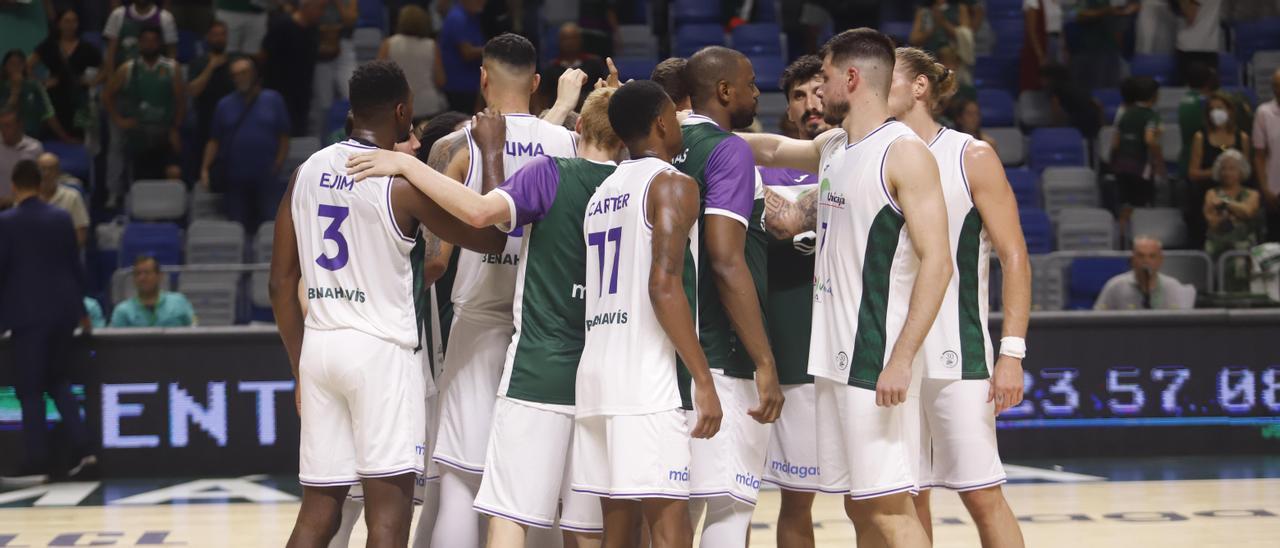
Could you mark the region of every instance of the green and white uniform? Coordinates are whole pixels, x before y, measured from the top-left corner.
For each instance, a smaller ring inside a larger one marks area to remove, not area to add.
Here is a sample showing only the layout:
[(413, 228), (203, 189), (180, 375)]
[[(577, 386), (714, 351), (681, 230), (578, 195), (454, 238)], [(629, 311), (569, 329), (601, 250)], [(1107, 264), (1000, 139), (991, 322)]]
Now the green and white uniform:
[[(576, 418), (573, 440), (572, 488), (579, 492), (613, 498), (686, 498), (689, 494), (689, 430), (685, 424), (676, 380), (677, 358), (675, 347), (660, 323), (649, 297), (653, 231), (645, 209), (652, 181), (661, 174), (675, 171), (671, 165), (654, 157), (625, 161), (596, 191), (586, 208), (583, 229), (586, 258), (585, 342), (576, 380)], [(695, 276), (698, 228), (696, 223), (689, 233), (690, 245), (684, 261), (686, 292)], [(694, 296), (686, 293), (692, 306)]]
[(424, 378), (422, 357), (416, 354), (421, 344), (415, 288), (421, 289), (421, 262), (410, 261), (412, 251), (422, 242), (404, 234), (396, 222), (391, 200), (392, 178), (375, 178), (357, 184), (345, 172), (349, 156), (376, 148), (365, 142), (346, 140), (314, 153), (299, 169), (290, 201), (308, 307), (300, 364), (301, 418), (299, 481), (312, 486), (351, 485), (363, 477), (380, 477), (423, 472), (426, 426), (425, 402), (429, 378)]
[[(875, 406), (876, 384), (905, 321), (920, 262), (909, 237), (902, 211), (890, 193), (884, 169), (891, 146), (898, 141), (919, 140), (906, 125), (891, 119), (858, 141), (845, 145), (842, 163), (821, 174), (817, 219), (817, 248), (815, 265), (813, 329), (808, 372), (814, 376), (820, 464), (823, 490), (846, 493), (854, 499), (873, 498), (915, 489), (919, 419), (914, 386), (905, 404), (887, 408)], [(911, 369), (918, 374), (924, 367), (918, 363)]]
[(570, 491), (567, 477), (573, 428), (576, 373), (583, 352), (586, 285), (586, 244), (583, 234), (584, 211), (595, 190), (616, 169), (616, 165), (577, 158), (541, 157), (528, 164), (493, 192), (507, 200), (512, 223), (499, 227), (509, 232), (518, 226), (524, 228), (515, 288), (514, 315), (515, 334), (507, 350), (485, 461), (485, 471), (474, 506), (477, 511), (528, 525), (547, 528), (556, 524), (559, 507), (559, 526), (577, 531), (600, 532), (603, 526), (599, 503), (594, 497)]
[[(753, 379), (755, 366), (730, 322), (716, 286), (703, 228), (700, 263), (706, 265), (699, 274), (698, 285), (700, 338), (725, 413), (720, 433), (710, 439), (693, 440), (693, 458), (690, 470), (691, 495), (697, 497), (729, 496), (749, 504), (755, 504), (762, 475), (770, 428), (755, 421), (745, 411), (759, 405), (758, 393)], [(759, 303), (764, 304), (767, 298), (767, 262), (769, 237), (763, 227), (764, 202), (763, 187), (754, 168), (754, 159), (747, 144), (742, 138), (725, 131), (709, 118), (694, 114), (681, 124), (685, 149), (672, 163), (699, 183), (705, 220), (708, 216), (717, 215), (730, 218), (745, 225), (747, 230), (744, 256), (753, 280)], [(696, 413), (687, 405), (690, 428), (696, 423)]]
[(993, 486), (1005, 482), (1005, 474), (998, 453), (993, 402), (988, 401), (993, 350), (988, 325), (991, 242), (974, 201), (964, 165), (964, 153), (975, 140), (969, 135), (943, 128), (928, 145), (938, 163), (941, 183), (948, 214), (948, 227), (954, 270), (937, 317), (921, 348), (926, 368), (921, 388), (921, 481), (922, 487), (941, 486), (958, 490), (970, 490)]

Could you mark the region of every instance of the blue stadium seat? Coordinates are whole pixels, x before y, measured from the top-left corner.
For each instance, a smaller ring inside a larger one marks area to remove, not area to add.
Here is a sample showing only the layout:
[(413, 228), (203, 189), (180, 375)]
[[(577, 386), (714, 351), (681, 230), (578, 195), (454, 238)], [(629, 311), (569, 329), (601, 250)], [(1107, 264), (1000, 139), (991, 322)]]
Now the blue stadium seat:
[(992, 55), (1003, 57), (1010, 57), (1014, 59), (1019, 59), (1023, 42), (1025, 37), (1025, 24), (1022, 18), (1012, 19), (991, 19), (990, 23), (993, 31), (997, 37), (997, 45)]
[(761, 92), (780, 91), (780, 80), (781, 74), (786, 66), (785, 61), (780, 54), (776, 54), (750, 57), (756, 77), (756, 84)]
[(1038, 182), (1039, 176), (1027, 168), (1006, 169), (1006, 175), (1013, 191), (1020, 210), (1031, 209), (1040, 209), (1041, 205)]
[(1092, 96), (1103, 105), (1104, 114), (1104, 118), (1108, 126), (1115, 118), (1116, 111), (1123, 102), (1121, 94), (1118, 88), (1099, 88), (1092, 90)]
[(326, 118), (324, 129), (324, 135), (327, 135), (345, 126), (346, 116), (350, 109), (350, 105), (349, 100), (342, 98), (338, 98), (331, 106)]
[(1149, 76), (1153, 78), (1162, 86), (1172, 86), (1176, 80), (1176, 64), (1173, 55), (1148, 55), (1140, 54), (1134, 56), (1130, 67), (1132, 76)]
[(681, 57), (689, 57), (703, 47), (714, 45), (725, 45), (725, 36), (721, 27), (716, 24), (687, 24), (678, 28), (675, 38), (676, 42), (675, 55)]
[(1236, 59), (1242, 62), (1248, 62), (1255, 52), (1262, 50), (1273, 50), (1280, 49), (1280, 32), (1276, 32), (1280, 27), (1280, 17), (1236, 22), (1233, 29), (1234, 52)]
[(101, 32), (95, 30), (93, 31), (85, 31), (81, 33), (81, 40), (105, 52), (105, 41)]
[(1125, 257), (1081, 257), (1073, 260), (1069, 269), (1069, 291), (1067, 308), (1074, 310), (1088, 310), (1092, 308), (1099, 294), (1109, 279), (1130, 269), (1129, 259)]
[(1024, 0), (988, 0), (986, 8), (987, 17), (992, 21), (1017, 19), (1019, 21), (1023, 21), (1023, 6)]
[(1028, 158), (1028, 166), (1037, 173), (1042, 172), (1048, 166), (1087, 166), (1087, 158), (1083, 138), (1079, 131), (1074, 128), (1059, 128), (1040, 128), (1033, 130), (1030, 136)]
[(184, 64), (191, 62), (194, 58), (198, 56), (203, 49), (203, 41), (197, 33), (186, 30), (178, 30), (177, 59), (178, 62)]
[(1223, 86), (1220, 91), (1233, 95), (1237, 95), (1246, 99), (1251, 107), (1256, 108), (1259, 104), (1259, 99), (1256, 92), (1252, 87), (1240, 86)]
[(1037, 207), (1019, 208), (1020, 221), (1029, 254), (1045, 254), (1053, 251), (1053, 230), (1047, 213)]
[(1003, 89), (1012, 92), (1017, 89), (1020, 62), (1018, 57), (1003, 57), (983, 56), (977, 58), (974, 68), (974, 86), (981, 89)]
[(883, 21), (880, 26), (880, 32), (891, 37), (899, 44), (907, 44), (913, 24), (912, 21)]
[(86, 148), (82, 145), (70, 144), (59, 141), (48, 141), (43, 143), (44, 150), (58, 156), (63, 171), (78, 178), (88, 186), (91, 182), (91, 176), (92, 160)]
[(760, 23), (776, 23), (778, 15), (778, 7), (775, 5), (778, 0), (757, 0), (755, 3), (755, 9), (752, 21)]
[(375, 2), (371, 1), (359, 2), (357, 7), (359, 13), (356, 28), (376, 28), (386, 33), (388, 30), (388, 16), (385, 2), (379, 1)]
[(1233, 86), (1241, 84), (1241, 77), (1240, 64), (1235, 57), (1225, 52), (1219, 52), (1219, 58), (1218, 69), (1220, 84), (1223, 86)]
[(652, 57), (620, 57), (613, 59), (616, 67), (618, 68), (620, 80), (624, 82), (633, 79), (649, 79), (658, 62)]
[(718, 23), (721, 15), (720, 0), (678, 0), (671, 8), (672, 16), (678, 25), (697, 23)]
[(162, 265), (181, 265), (182, 236), (178, 225), (171, 223), (155, 223), (133, 222), (126, 225), (121, 240), (118, 258), (120, 267), (132, 266), (134, 259), (141, 254), (153, 257)]
[(733, 48), (749, 56), (774, 55), (779, 55), (783, 54), (781, 42), (781, 31), (779, 26), (773, 23), (741, 24), (733, 30), (731, 34)]
[(1015, 125), (1015, 105), (1013, 96), (1007, 91), (1003, 89), (979, 89), (977, 93), (977, 101), (981, 112), (983, 125), (993, 127), (1007, 127)]

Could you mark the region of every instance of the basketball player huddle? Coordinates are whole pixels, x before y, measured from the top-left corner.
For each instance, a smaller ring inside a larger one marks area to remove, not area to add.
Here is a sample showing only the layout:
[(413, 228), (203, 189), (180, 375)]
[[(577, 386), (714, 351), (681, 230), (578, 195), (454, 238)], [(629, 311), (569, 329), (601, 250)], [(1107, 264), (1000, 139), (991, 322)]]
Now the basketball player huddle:
[[(495, 37), (484, 46), (481, 89), (489, 109), (432, 146), (427, 163), (394, 148), (410, 132), (413, 96), (399, 68), (385, 61), (360, 65), (350, 82), (351, 136), (316, 153), (297, 170), (278, 212), (270, 283), (273, 307), (298, 385), (303, 500), (289, 546), (345, 545), (362, 506), (370, 546), (409, 545), (414, 501), (424, 506), (411, 544), (418, 547), (525, 546), (690, 547), (700, 521), (700, 547), (745, 547), (761, 483), (781, 488), (777, 546), (815, 546), (811, 507), (817, 493), (840, 495), (861, 546), (926, 546), (931, 543), (930, 487), (958, 490), (986, 546), (1023, 546), (1020, 530), (999, 486), (1006, 480), (996, 446), (995, 416), (1021, 402), (1031, 275), (1012, 191), (992, 147), (934, 122), (935, 107), (957, 89), (956, 76), (920, 49), (898, 48), (880, 32), (863, 28), (838, 33), (815, 55), (797, 59), (782, 75), (792, 136), (732, 132), (753, 123), (758, 94), (751, 62), (738, 51), (716, 46), (659, 65), (650, 81), (601, 81), (582, 103), (573, 132), (561, 125), (586, 77), (574, 69), (560, 79), (561, 99), (541, 120), (528, 112), (539, 82), (533, 45), (512, 33)], [(1003, 268), (1003, 336), (996, 356), (987, 326), (990, 259), (994, 248)], [(433, 299), (450, 299), (454, 312), (441, 363), (441, 329)], [(451, 295), (431, 291), (456, 247), (460, 247)]]

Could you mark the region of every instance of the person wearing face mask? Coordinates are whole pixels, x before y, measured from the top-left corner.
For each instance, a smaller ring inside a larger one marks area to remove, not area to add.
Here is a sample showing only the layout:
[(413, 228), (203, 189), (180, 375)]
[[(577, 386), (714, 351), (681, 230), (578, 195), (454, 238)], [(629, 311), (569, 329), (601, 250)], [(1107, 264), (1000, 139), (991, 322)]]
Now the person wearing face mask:
[(230, 219), (244, 224), (247, 232), (252, 233), (261, 221), (272, 218), (278, 204), (282, 190), (280, 170), (289, 149), (290, 116), (282, 96), (276, 91), (262, 88), (256, 64), (251, 58), (241, 58), (230, 62), (230, 73), (236, 90), (219, 101), (211, 123), (209, 140), (204, 149), (200, 183), (211, 190), (225, 192), (226, 213)]
[[(1198, 248), (1207, 228), (1200, 212), (1203, 207), (1206, 192), (1215, 186), (1214, 167), (1216, 160), (1224, 151), (1231, 150), (1240, 151), (1249, 162), (1251, 147), (1248, 134), (1237, 125), (1235, 104), (1226, 96), (1217, 92), (1208, 96), (1205, 101), (1203, 129), (1196, 132), (1192, 138), (1191, 151), (1186, 177), (1191, 184), (1187, 216), (1195, 221), (1189, 225), (1192, 244)], [(1249, 177), (1243, 178), (1248, 186)]]

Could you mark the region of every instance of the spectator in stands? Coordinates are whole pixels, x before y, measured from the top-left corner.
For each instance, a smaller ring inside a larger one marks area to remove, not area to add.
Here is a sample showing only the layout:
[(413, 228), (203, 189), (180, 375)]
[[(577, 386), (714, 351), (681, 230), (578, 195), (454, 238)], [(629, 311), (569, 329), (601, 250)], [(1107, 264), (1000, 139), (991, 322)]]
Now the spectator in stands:
[(156, 5), (155, 0), (135, 0), (130, 3), (116, 8), (109, 16), (103, 31), (103, 38), (107, 40), (107, 48), (105, 60), (105, 71), (108, 76), (115, 73), (119, 65), (137, 56), (139, 48), (139, 36), (144, 28), (151, 27), (160, 29), (168, 58), (175, 58), (178, 35), (176, 24), (172, 14)]
[(1113, 277), (1105, 284), (1094, 305), (1094, 310), (1141, 310), (1190, 309), (1194, 307), (1195, 291), (1194, 286), (1184, 285), (1174, 278), (1160, 273), (1164, 258), (1162, 244), (1158, 239), (1140, 236), (1134, 240), (1131, 261), (1132, 270)]
[(83, 298), (83, 302), (88, 322), (93, 329), (106, 327), (107, 322), (100, 304), (95, 298), (87, 296)]
[(62, 174), (58, 157), (51, 153), (45, 152), (38, 157), (37, 162), (41, 178), (39, 192), (40, 198), (46, 202), (65, 211), (70, 215), (78, 244), (82, 249), (86, 242), (90, 218), (82, 194), (76, 188), (61, 184), (60, 180)]
[(1179, 26), (1176, 39), (1176, 57), (1179, 82), (1186, 82), (1191, 63), (1201, 63), (1215, 70), (1218, 66), (1218, 52), (1221, 40), (1221, 16), (1222, 0), (1179, 0)]
[(475, 112), (479, 95), (480, 68), (483, 46), (486, 41), (479, 15), (485, 6), (486, 0), (460, 0), (455, 2), (445, 19), (439, 40), (443, 65), (446, 75), (444, 90), (450, 110), (468, 113)]
[(317, 62), (313, 78), (313, 94), (311, 103), (310, 124), (311, 130), (308, 135), (317, 134), (321, 132), (330, 107), (337, 98), (347, 99), (349, 80), (356, 67), (356, 54), (353, 38), (354, 28), (359, 16), (357, 0), (325, 0), (323, 13), (317, 24), (318, 42)]
[(11, 50), (5, 54), (2, 65), (3, 73), (0, 77), (0, 108), (17, 110), (21, 115), (24, 131), (31, 135), (43, 135), (48, 127), (49, 133), (64, 141), (72, 141), (71, 136), (66, 133), (55, 116), (53, 106), (43, 85), (29, 77), (26, 58), (22, 50)]
[(995, 140), (981, 130), (982, 117), (978, 101), (965, 97), (955, 97), (949, 106), (947, 115), (954, 124), (954, 129), (972, 136), (989, 144), (994, 149), (998, 148)]
[(1181, 101), (1178, 108), (1178, 119), (1182, 146), (1179, 156), (1179, 171), (1185, 174), (1188, 169), (1194, 135), (1203, 129), (1205, 117), (1204, 108), (1204, 100), (1216, 90), (1219, 86), (1217, 71), (1209, 66), (1202, 63), (1191, 63), (1187, 70), (1186, 83), (1188, 89)]
[(686, 58), (674, 57), (662, 61), (654, 69), (651, 74), (651, 80), (661, 85), (675, 104), (677, 111), (687, 111), (692, 110), (689, 87), (684, 73), (688, 62)]
[(1141, 0), (1139, 13), (1136, 21), (1135, 40), (1135, 54), (1150, 54), (1169, 55), (1174, 53), (1177, 32), (1177, 19), (1171, 7), (1174, 2), (1167, 0)]
[(583, 49), (583, 43), (582, 28), (575, 22), (566, 22), (560, 28), (558, 38), (558, 54), (553, 63), (564, 69), (577, 68), (583, 70), (588, 75), (588, 85), (593, 85), (597, 79), (606, 77), (608, 72), (603, 60), (600, 56)]
[(84, 275), (71, 221), (67, 213), (39, 200), (40, 174), (34, 161), (24, 160), (15, 165), (11, 175), (17, 207), (0, 214), (0, 326), (12, 330), (13, 366), (16, 394), (21, 404), (26, 462), (20, 474), (26, 476), (43, 475), (53, 472), (47, 436), (45, 392), (51, 396), (69, 434), (76, 466), (68, 475), (75, 476), (81, 467), (93, 461), (89, 448), (90, 440), (67, 378), (69, 355), (74, 329), (84, 316), (82, 297), (85, 293)]
[(68, 9), (58, 14), (54, 30), (29, 58), (28, 63), (31, 68), (42, 66), (48, 75), (44, 83), (59, 126), (75, 141), (83, 140), (87, 128), (96, 128), (96, 111), (90, 101), (90, 86), (100, 74), (103, 59), (102, 52), (95, 46), (81, 40), (80, 18), (76, 11)]
[(195, 141), (197, 150), (203, 150), (208, 138), (212, 120), (219, 101), (235, 89), (229, 71), (228, 62), (231, 58), (228, 53), (228, 26), (221, 21), (215, 21), (210, 26), (205, 36), (206, 52), (190, 62), (187, 73), (188, 78), (187, 91), (192, 100), (196, 121)]
[(1073, 78), (1069, 71), (1063, 65), (1049, 65), (1042, 69), (1043, 85), (1051, 101), (1053, 125), (1075, 127), (1087, 139), (1092, 142), (1096, 137), (1103, 124), (1103, 110), (1101, 104), (1093, 98), (1090, 90), (1082, 85), (1078, 79)]
[(241, 58), (231, 62), (231, 73), (237, 90), (220, 101), (214, 116), (209, 140), (204, 150), (200, 182), (208, 189), (212, 183), (218, 183), (214, 191), (225, 192), (225, 205), (229, 219), (245, 224), (246, 233), (253, 233), (261, 221), (273, 218), (282, 191), (280, 171), (289, 149), (290, 122), (288, 109), (281, 95), (273, 90), (262, 90), (254, 61), (250, 58)]
[(619, 19), (617, 13), (618, 0), (582, 0), (579, 4), (579, 17), (578, 22), (583, 32), (583, 39), (584, 49), (601, 57), (608, 57), (613, 55), (619, 36)]
[(22, 124), (16, 111), (11, 109), (0, 109), (0, 209), (5, 209), (14, 204), (10, 177), (19, 162), (25, 160), (34, 161), (44, 151), (40, 142), (24, 133)]
[(1249, 159), (1251, 150), (1248, 133), (1237, 124), (1235, 103), (1224, 94), (1215, 93), (1208, 96), (1205, 102), (1203, 129), (1195, 133), (1192, 139), (1192, 149), (1187, 174), (1189, 181), (1201, 185), (1200, 190), (1206, 190), (1214, 181), (1212, 170), (1218, 155), (1227, 150), (1232, 149), (1242, 153)]
[(62, 170), (60, 160), (57, 156), (51, 153), (44, 153), (37, 157), (38, 166), (41, 171), (42, 181), (48, 180), (53, 181), (83, 195), (87, 193), (88, 189), (80, 179)]
[(1154, 109), (1159, 90), (1158, 83), (1149, 77), (1130, 77), (1120, 86), (1125, 108), (1117, 123), (1117, 130), (1110, 145), (1111, 149), (1109, 169), (1115, 177), (1118, 191), (1119, 218), (1127, 219), (1132, 208), (1153, 206), (1155, 197), (1155, 181), (1166, 176), (1160, 135), (1162, 130), (1160, 116)]
[(214, 0), (216, 20), (222, 22), (226, 28), (226, 52), (234, 54), (254, 54), (259, 51), (267, 32), (268, 16), (263, 6), (268, 4), (259, 0)]
[(1079, 37), (1075, 42), (1078, 46), (1072, 53), (1071, 60), (1073, 72), (1083, 89), (1114, 88), (1119, 84), (1123, 71), (1121, 53), (1122, 49), (1119, 28), (1125, 23), (1124, 18), (1136, 12), (1139, 4), (1127, 4), (1117, 7), (1109, 0), (1078, 0), (1076, 18)]
[(1060, 0), (1023, 0), (1024, 27), (1026, 31), (1021, 54), (1020, 77), (1020, 90), (1038, 90), (1042, 88), (1040, 70), (1047, 65), (1064, 63), (1063, 14)]
[(1272, 74), (1271, 83), (1274, 95), (1273, 99), (1259, 107), (1253, 123), (1254, 165), (1267, 214), (1268, 224), (1268, 241), (1280, 241), (1280, 183), (1280, 68)]
[(399, 12), (395, 34), (385, 39), (381, 45), (377, 58), (381, 60), (391, 60), (402, 68), (413, 92), (414, 100), (414, 113), (416, 117), (429, 117), (444, 111), (449, 107), (440, 89), (447, 82), (440, 51), (434, 39), (431, 15), (426, 9), (416, 5), (405, 5)]
[(155, 258), (147, 256), (138, 256), (134, 261), (132, 272), (137, 296), (121, 302), (116, 305), (112, 313), (110, 326), (116, 328), (153, 327), (187, 327), (195, 325), (195, 313), (189, 301), (182, 294), (159, 289), (163, 277), (158, 263)]
[(293, 136), (309, 135), (308, 126), (319, 40), (316, 25), (323, 13), (325, 5), (323, 0), (300, 0), (297, 8), (291, 13), (282, 13), (273, 18), (262, 44), (260, 58), (263, 62), (264, 86), (280, 93), (289, 109)]
[[(1224, 252), (1235, 250), (1247, 251), (1261, 241), (1260, 234), (1263, 228), (1259, 192), (1244, 186), (1244, 181), (1250, 177), (1250, 166), (1244, 155), (1237, 150), (1229, 149), (1218, 155), (1212, 167), (1212, 175), (1217, 184), (1203, 195), (1203, 216), (1208, 227), (1204, 248), (1216, 264)], [(1230, 261), (1223, 286), (1228, 291), (1247, 291), (1249, 278), (1248, 260)]]
[(929, 5), (920, 7), (916, 11), (909, 39), (911, 45), (933, 53), (939, 61), (956, 72), (960, 83), (972, 83), (971, 75), (975, 49), (971, 11), (974, 0), (932, 0)]
[[(126, 156), (130, 162), (131, 179), (180, 179), (181, 174), (176, 163), (181, 150), (180, 129), (186, 107), (185, 84), (176, 61), (161, 54), (161, 31), (156, 27), (146, 27), (138, 35), (138, 57), (124, 62), (116, 71), (103, 93), (103, 104), (113, 123), (113, 141), (117, 136), (124, 141)], [(114, 207), (127, 191), (124, 178), (108, 180), (109, 195), (108, 208)]]

